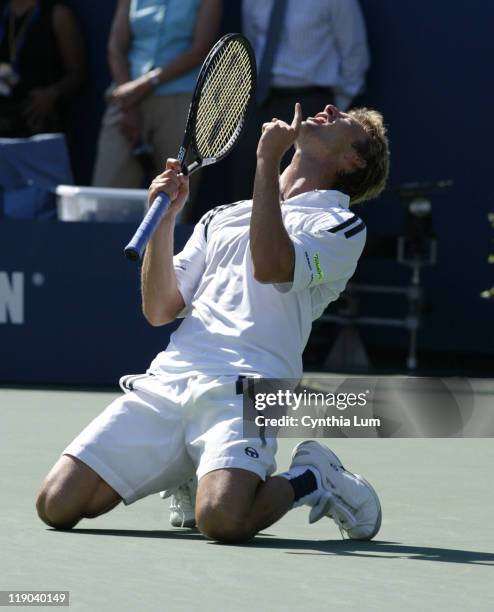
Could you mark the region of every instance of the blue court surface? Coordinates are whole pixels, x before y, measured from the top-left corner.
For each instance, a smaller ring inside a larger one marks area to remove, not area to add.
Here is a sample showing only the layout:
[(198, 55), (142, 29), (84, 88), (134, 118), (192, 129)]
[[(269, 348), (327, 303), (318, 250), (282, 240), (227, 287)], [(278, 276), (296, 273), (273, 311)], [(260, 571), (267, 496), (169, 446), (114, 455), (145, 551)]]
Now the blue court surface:
[[(71, 609), (92, 612), (115, 610), (169, 611), (196, 610), (273, 611), (302, 610), (468, 610), (485, 611), (494, 609), (494, 531), (492, 527), (494, 446), (491, 439), (340, 439), (327, 440), (349, 469), (363, 474), (374, 484), (383, 502), (383, 527), (374, 542), (342, 541), (338, 529), (328, 518), (309, 526), (307, 508), (294, 510), (247, 545), (220, 545), (204, 539), (197, 531), (175, 529), (168, 524), (168, 503), (156, 495), (93, 520), (84, 520), (71, 532), (57, 532), (46, 527), (36, 516), (34, 501), (39, 484), (63, 448), (117, 393), (1, 388), (0, 393), (1, 419), (1, 457), (0, 590), (69, 590)], [(278, 466), (286, 469), (295, 439), (280, 439)], [(492, 403), (492, 382), (484, 381), (484, 397)]]

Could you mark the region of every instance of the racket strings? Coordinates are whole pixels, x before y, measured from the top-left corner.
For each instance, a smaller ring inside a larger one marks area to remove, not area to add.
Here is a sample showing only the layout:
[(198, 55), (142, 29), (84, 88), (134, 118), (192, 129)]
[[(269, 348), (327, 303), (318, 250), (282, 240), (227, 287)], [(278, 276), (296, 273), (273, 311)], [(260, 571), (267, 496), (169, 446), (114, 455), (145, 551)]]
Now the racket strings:
[(201, 135), (203, 142), (204, 149), (208, 151), (210, 156), (214, 156), (223, 151), (242, 124), (248, 100), (248, 96), (242, 97), (242, 91), (230, 86), (228, 91), (223, 92), (219, 92), (220, 98), (216, 97), (216, 108), (214, 112), (210, 111), (208, 116), (209, 132), (206, 129)]
[(245, 53), (240, 55), (236, 49), (232, 49), (230, 53), (217, 58), (211, 69), (211, 75), (208, 79), (207, 88), (202, 94), (200, 120), (198, 124), (199, 128), (197, 136), (198, 143), (205, 154), (209, 156), (213, 156), (225, 148), (241, 123), (250, 91), (249, 78), (245, 79), (245, 75), (249, 76), (250, 66)]
[(195, 139), (199, 154), (204, 158), (218, 157), (232, 146), (243, 124), (252, 89), (254, 77), (254, 68), (248, 52), (240, 41), (234, 40), (223, 48), (212, 61), (201, 94), (197, 110)]

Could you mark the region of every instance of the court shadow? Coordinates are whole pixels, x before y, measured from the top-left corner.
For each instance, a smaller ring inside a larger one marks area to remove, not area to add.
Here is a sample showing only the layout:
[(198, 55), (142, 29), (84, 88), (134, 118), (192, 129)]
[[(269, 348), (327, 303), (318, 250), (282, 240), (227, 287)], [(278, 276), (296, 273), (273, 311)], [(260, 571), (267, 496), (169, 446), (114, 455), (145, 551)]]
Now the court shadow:
[(224, 544), (206, 540), (197, 529), (163, 530), (95, 529), (91, 528), (77, 528), (62, 532), (78, 535), (148, 538), (168, 540), (202, 540), (213, 546), (234, 546), (268, 548), (282, 551), (288, 554), (357, 557), (361, 557), (381, 559), (392, 559), (403, 558), (420, 561), (432, 561), (446, 563), (471, 564), (494, 567), (494, 553), (445, 548), (407, 545), (398, 542), (374, 540), (369, 542), (349, 540), (305, 540), (277, 537), (273, 534), (265, 533), (260, 533), (250, 542), (238, 545)]
[(251, 544), (261, 548), (270, 548), (283, 549), (289, 554), (334, 555), (352, 557), (370, 557), (382, 559), (388, 559), (405, 558), (413, 560), (432, 561), (450, 563), (484, 565), (494, 567), (494, 553), (445, 548), (407, 545), (403, 543), (374, 540), (369, 542), (350, 540), (307, 541), (287, 538), (277, 538), (272, 540), (253, 540)]
[(169, 539), (205, 539), (197, 529), (181, 529), (180, 531), (154, 530), (139, 530), (117, 529), (104, 529), (82, 528), (75, 528), (70, 530), (52, 530), (55, 531), (62, 531), (64, 533), (99, 536), (112, 536), (123, 537), (146, 538)]
[[(167, 531), (163, 529), (150, 530), (138, 529), (83, 529), (79, 528), (71, 529), (54, 529), (48, 528), (47, 531), (88, 535), (111, 536), (117, 536), (125, 538), (160, 538), (164, 540), (173, 540), (190, 539), (196, 537), (202, 540), (207, 540), (196, 528), (190, 529), (185, 528), (174, 531)], [(276, 536), (272, 533), (258, 533), (255, 539), (262, 538), (275, 538)]]
[[(169, 539), (198, 539), (207, 540), (196, 528), (189, 529), (185, 528), (178, 530), (136, 530), (112, 529), (76, 528), (68, 530), (64, 530), (48, 529), (49, 531), (87, 535), (148, 538)], [(273, 534), (261, 533), (256, 536), (256, 538), (277, 537)]]

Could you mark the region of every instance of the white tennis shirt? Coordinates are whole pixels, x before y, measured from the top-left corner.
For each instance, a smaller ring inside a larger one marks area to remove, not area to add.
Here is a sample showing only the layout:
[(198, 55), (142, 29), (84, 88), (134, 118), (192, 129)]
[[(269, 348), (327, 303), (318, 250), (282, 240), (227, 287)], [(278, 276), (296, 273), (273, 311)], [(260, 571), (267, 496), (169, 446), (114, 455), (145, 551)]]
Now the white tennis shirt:
[(157, 375), (258, 375), (270, 378), (300, 378), (302, 371), (302, 353), (309, 337), (312, 322), (321, 315), (329, 303), (338, 297), (353, 274), (365, 243), (365, 224), (349, 208), (349, 197), (338, 191), (312, 191), (288, 199), (281, 206), (283, 222), (295, 248), (294, 282), (279, 284), (262, 284), (254, 279), (249, 242), (249, 229), (252, 206), (251, 200), (214, 208), (203, 216), (183, 250), (173, 258), (178, 287), (186, 305), (181, 325), (172, 335), (167, 349), (157, 355), (148, 370)]

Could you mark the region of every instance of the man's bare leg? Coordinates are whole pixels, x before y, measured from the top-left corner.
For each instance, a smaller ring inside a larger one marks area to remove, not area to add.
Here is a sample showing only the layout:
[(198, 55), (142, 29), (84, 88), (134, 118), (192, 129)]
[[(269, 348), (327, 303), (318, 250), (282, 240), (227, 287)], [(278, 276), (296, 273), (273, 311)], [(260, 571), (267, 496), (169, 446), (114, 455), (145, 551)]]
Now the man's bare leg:
[(202, 477), (199, 482), (196, 503), (196, 520), (199, 530), (208, 537), (222, 542), (240, 542), (248, 540), (257, 533), (279, 520), (293, 506), (294, 496), (293, 488), (286, 478), (276, 476), (268, 479), (264, 482), (255, 473), (235, 468), (226, 468), (211, 472)]
[(73, 527), (83, 518), (93, 518), (111, 510), (121, 501), (121, 497), (91, 468), (75, 457), (63, 455), (49, 473), (42, 485), (36, 503), (38, 515), (47, 525), (59, 529), (69, 529)]

